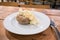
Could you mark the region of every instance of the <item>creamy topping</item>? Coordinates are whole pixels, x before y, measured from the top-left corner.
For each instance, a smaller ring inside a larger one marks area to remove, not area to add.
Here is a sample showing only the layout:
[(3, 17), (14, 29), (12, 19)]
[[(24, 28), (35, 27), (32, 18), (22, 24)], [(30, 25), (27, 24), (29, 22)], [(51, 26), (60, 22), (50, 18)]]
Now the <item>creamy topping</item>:
[(33, 25), (38, 24), (38, 20), (36, 18), (31, 12), (32, 11), (26, 10), (19, 10), (19, 14), (25, 16), (23, 17), (29, 18), (30, 22), (30, 24), (35, 24)]

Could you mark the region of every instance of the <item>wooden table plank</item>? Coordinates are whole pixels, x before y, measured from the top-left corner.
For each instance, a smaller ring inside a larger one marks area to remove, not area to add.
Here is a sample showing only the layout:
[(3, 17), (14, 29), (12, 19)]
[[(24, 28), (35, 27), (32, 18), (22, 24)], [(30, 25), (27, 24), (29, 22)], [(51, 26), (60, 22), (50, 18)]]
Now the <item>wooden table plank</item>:
[(8, 39), (5, 34), (5, 30), (3, 26), (3, 20), (0, 20), (0, 40), (8, 40)]
[[(10, 7), (2, 6), (4, 7), (0, 6), (0, 19), (3, 19), (8, 15), (14, 12), (16, 12), (20, 9), (17, 7)], [(48, 9), (44, 9), (32, 8), (25, 8), (21, 7), (24, 9), (33, 10), (45, 13), (45, 14), (55, 16), (60, 16), (60, 10)]]
[(0, 19), (4, 19), (6, 16), (10, 14), (18, 11), (18, 7), (10, 7), (2, 6), (4, 7), (0, 6)]

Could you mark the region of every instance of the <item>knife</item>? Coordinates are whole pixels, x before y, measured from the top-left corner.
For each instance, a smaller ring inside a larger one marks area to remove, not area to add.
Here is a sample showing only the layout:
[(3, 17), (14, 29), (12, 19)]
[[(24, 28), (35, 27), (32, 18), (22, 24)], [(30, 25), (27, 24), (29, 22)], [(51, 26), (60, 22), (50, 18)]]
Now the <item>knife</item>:
[(60, 40), (60, 33), (56, 27), (57, 27), (55, 24), (53, 20), (49, 20), (51, 21), (50, 25), (54, 30), (56, 34), (58, 40)]

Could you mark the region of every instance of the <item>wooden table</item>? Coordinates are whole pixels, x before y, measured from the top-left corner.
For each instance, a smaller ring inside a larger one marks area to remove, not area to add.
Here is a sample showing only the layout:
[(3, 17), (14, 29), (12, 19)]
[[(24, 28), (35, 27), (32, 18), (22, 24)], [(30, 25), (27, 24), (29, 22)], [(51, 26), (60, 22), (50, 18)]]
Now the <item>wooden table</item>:
[[(48, 29), (41, 33), (35, 35), (31, 35), (27, 36), (14, 34), (10, 32), (9, 32), (4, 28), (3, 23), (4, 18), (12, 13), (17, 12), (19, 9), (19, 7), (13, 7), (0, 6), (0, 40), (56, 40), (56, 37), (54, 31), (49, 27)], [(50, 18), (54, 20), (56, 24), (59, 31), (60, 31), (60, 26), (59, 28), (60, 24), (60, 10), (50, 9), (45, 9), (33, 8), (28, 8), (20, 7), (21, 8), (31, 10), (42, 12), (49, 16)]]

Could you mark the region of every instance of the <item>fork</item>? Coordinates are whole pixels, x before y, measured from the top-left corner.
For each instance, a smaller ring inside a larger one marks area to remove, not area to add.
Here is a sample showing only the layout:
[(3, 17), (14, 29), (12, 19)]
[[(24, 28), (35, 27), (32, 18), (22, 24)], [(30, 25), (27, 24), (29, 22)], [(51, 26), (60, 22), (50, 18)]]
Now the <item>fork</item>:
[(55, 24), (53, 20), (49, 20), (51, 21), (50, 25), (54, 30), (56, 34), (58, 40), (60, 40), (60, 33), (56, 27), (57, 27)]

